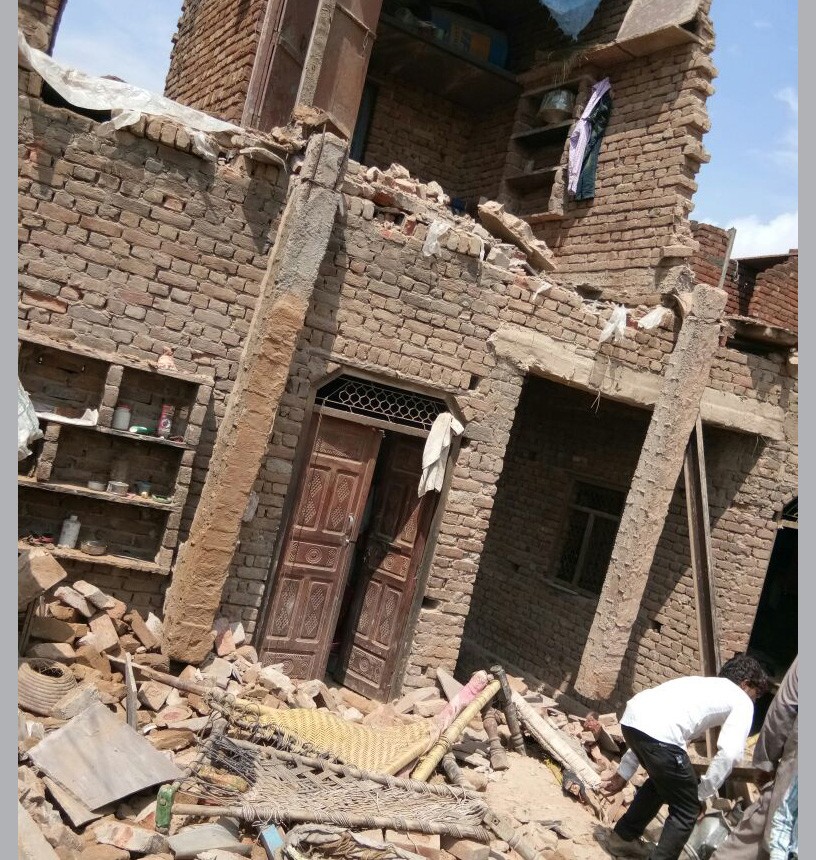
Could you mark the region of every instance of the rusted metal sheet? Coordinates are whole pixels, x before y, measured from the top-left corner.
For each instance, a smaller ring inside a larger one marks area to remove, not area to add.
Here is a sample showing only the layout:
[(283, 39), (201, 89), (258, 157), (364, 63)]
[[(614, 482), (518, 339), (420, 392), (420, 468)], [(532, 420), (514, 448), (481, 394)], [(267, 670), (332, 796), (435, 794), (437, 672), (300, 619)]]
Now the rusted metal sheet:
[(318, 6), (320, 0), (270, 0), (263, 21), (241, 124), (263, 130), (285, 125), (289, 122), (300, 86)]
[(298, 101), (324, 111), (335, 130), (350, 140), (353, 134), (383, 0), (321, 0), (321, 9), (317, 12), (319, 21), (327, 7), (333, 7), (330, 23), (321, 55), (318, 59), (319, 50), (317, 28)]

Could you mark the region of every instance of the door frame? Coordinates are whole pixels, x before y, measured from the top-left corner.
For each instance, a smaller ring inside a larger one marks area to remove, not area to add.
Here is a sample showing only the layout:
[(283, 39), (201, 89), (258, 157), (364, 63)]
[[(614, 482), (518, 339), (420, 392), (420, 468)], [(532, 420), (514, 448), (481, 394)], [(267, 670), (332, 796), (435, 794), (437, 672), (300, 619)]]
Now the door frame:
[[(449, 412), (465, 426), (467, 422), (454, 396), (414, 382), (361, 370), (351, 365), (340, 365), (333, 371), (312, 382), (306, 400), (302, 425), (292, 462), (292, 470), (273, 547), (263, 598), (252, 640), (257, 650), (262, 648), (269, 617), (283, 543), (295, 511), (299, 491), (307, 469), (311, 451), (310, 433), (304, 432), (310, 425), (316, 412), (382, 429), (427, 438), (427, 431), (318, 406), (316, 400), (319, 389), (339, 376), (345, 375), (409, 391), (443, 400)], [(400, 693), (405, 672), (425, 591), (453, 473), (451, 466), (457, 460), (463, 436), (454, 437), (449, 454), (443, 486), (438, 498), (423, 552), (417, 567), (415, 592), (408, 615), (402, 640), (398, 647), (388, 697), (388, 701)]]

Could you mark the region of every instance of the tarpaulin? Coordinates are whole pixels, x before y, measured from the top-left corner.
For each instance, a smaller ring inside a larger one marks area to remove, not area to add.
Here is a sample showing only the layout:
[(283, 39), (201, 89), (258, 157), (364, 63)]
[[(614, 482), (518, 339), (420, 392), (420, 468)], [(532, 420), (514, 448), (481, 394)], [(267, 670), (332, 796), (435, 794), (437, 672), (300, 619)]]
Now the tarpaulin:
[[(213, 159), (218, 152), (213, 141), (206, 138), (206, 134), (229, 133), (241, 133), (241, 128), (142, 88), (120, 81), (92, 76), (73, 68), (62, 65), (43, 52), (31, 47), (18, 29), (18, 61), (21, 66), (34, 71), (69, 104), (86, 110), (111, 111), (113, 117), (109, 127), (120, 129), (136, 123), (142, 115), (147, 115), (172, 119), (192, 132), (194, 151)], [(99, 127), (103, 132), (108, 124)]]
[(538, 0), (541, 4), (547, 8), (562, 31), (573, 39), (577, 39), (578, 34), (585, 28), (592, 18), (600, 4), (600, 0)]

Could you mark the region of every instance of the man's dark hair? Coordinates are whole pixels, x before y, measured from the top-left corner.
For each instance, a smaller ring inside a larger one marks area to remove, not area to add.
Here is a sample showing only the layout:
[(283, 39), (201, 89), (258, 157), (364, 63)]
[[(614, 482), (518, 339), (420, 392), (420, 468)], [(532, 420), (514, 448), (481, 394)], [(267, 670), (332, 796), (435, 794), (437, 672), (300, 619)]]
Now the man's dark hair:
[(737, 654), (725, 663), (724, 663), (717, 677), (727, 678), (738, 685), (745, 682), (757, 690), (758, 695), (762, 695), (767, 691), (769, 684), (769, 678), (759, 662), (746, 654)]

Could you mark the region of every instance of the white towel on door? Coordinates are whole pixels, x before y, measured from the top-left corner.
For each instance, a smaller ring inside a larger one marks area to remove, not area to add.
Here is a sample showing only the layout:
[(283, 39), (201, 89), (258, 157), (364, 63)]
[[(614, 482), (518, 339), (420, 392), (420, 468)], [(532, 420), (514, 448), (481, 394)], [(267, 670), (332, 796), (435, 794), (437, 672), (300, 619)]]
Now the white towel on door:
[(432, 490), (438, 492), (442, 489), (448, 457), (452, 440), (464, 431), (464, 427), (452, 414), (445, 412), (438, 415), (432, 426), (423, 451), (422, 464), (423, 470), (419, 485), (418, 492), (419, 497)]

